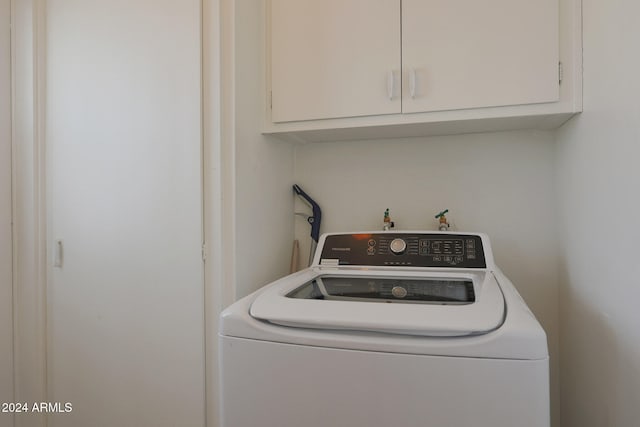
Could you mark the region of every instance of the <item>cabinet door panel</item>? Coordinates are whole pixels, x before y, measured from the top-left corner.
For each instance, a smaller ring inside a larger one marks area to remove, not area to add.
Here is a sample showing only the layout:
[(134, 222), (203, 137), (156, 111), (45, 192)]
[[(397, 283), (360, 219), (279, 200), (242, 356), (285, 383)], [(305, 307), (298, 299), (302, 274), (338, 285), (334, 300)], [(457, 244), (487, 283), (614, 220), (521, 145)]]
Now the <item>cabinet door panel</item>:
[[(403, 113), (552, 102), (559, 100), (558, 65), (559, 55), (558, 0), (402, 0), (403, 89)], [(409, 83), (412, 79), (415, 83), (412, 92)]]
[[(279, 122), (400, 113), (400, 1), (395, 0), (271, 0), (271, 65), (272, 121)], [(388, 88), (389, 72), (393, 73), (393, 92), (390, 100)]]

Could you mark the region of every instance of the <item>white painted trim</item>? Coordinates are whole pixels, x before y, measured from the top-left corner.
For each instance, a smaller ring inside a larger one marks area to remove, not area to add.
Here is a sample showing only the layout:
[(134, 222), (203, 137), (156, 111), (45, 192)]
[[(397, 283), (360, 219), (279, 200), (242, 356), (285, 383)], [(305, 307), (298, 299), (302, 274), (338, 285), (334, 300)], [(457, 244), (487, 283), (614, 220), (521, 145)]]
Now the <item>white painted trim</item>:
[(574, 96), (574, 108), (578, 111), (583, 111), (583, 23), (583, 15), (582, 0), (574, 0), (573, 7), (573, 13), (570, 15), (573, 17), (572, 38), (572, 51), (573, 53), (572, 64), (574, 68), (573, 73), (574, 78), (573, 81), (574, 86), (573, 90)]
[[(45, 78), (44, 25), (46, 6), (45, 0), (12, 0), (12, 124), (13, 199), (12, 204), (14, 223), (13, 261), (14, 279), (14, 368), (15, 400), (26, 402), (46, 401), (46, 280), (47, 276), (46, 225), (46, 197), (44, 113)], [(31, 417), (16, 417), (15, 426), (46, 425), (46, 415), (31, 414)]]
[(220, 184), (222, 189), (221, 209), (222, 227), (221, 234), (222, 238), (220, 252), (224, 262), (225, 268), (221, 285), (221, 299), (220, 304), (224, 308), (236, 300), (236, 272), (237, 268), (236, 251), (236, 178), (235, 89), (235, 0), (222, 0), (221, 19), (221, 68), (220, 91), (220, 107), (221, 121), (220, 125), (221, 139), (221, 149), (220, 158), (222, 163)]
[[(0, 155), (2, 176), (0, 180), (0, 206), (2, 210), (0, 217), (1, 225), (0, 238), (0, 272), (0, 294), (2, 298), (0, 302), (0, 312), (2, 316), (2, 331), (0, 335), (0, 344), (2, 351), (0, 358), (0, 377), (3, 381), (0, 385), (0, 402), (15, 401), (13, 335), (13, 273), (12, 192), (12, 180), (13, 170), (11, 150), (11, 135), (12, 131), (11, 118), (12, 87), (11, 56), (11, 0), (1, 0), (0, 5), (0, 15), (2, 19), (0, 26), (2, 33), (0, 51), (2, 57), (0, 75), (0, 93), (11, 95), (2, 97), (0, 109)], [(12, 426), (14, 422), (14, 414), (5, 414), (0, 414), (0, 419)]]
[(235, 299), (235, 183), (234, 60), (234, 0), (203, 0), (203, 143), (204, 165), (204, 214), (205, 245), (207, 253), (205, 265), (205, 335), (207, 415), (207, 427), (218, 427), (221, 407), (219, 403), (218, 334), (218, 320), (220, 312)]
[[(35, 369), (42, 372), (41, 384), (44, 392), (43, 401), (49, 400), (48, 373), (48, 358), (47, 353), (49, 338), (47, 326), (48, 322), (47, 296), (49, 264), (48, 259), (48, 221), (49, 203), (47, 199), (47, 183), (46, 116), (46, 0), (38, 0), (33, 10), (34, 33), (34, 87), (33, 91), (34, 103), (34, 156), (35, 170), (34, 179), (36, 183), (34, 199), (35, 207), (34, 211), (36, 228), (34, 235), (35, 255), (34, 267), (37, 272), (35, 290), (38, 297), (34, 311), (39, 314), (34, 318), (38, 319), (36, 339), (41, 350), (36, 361), (37, 365)], [(45, 416), (44, 425), (48, 425)]]

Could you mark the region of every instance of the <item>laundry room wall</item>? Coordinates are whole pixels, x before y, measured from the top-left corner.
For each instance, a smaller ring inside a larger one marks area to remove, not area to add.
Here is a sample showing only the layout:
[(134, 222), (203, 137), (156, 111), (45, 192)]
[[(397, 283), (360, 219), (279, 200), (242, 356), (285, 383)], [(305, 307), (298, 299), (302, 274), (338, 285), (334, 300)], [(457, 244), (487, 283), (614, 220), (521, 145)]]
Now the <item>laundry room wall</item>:
[(264, 28), (264, 1), (237, 0), (233, 2), (235, 9), (235, 74), (235, 106), (236, 228), (236, 297), (245, 296), (265, 284), (288, 273), (293, 239), (293, 195), (292, 186), (294, 150), (291, 144), (261, 134), (264, 104), (264, 57), (265, 53)]
[[(485, 232), (490, 236), (497, 263), (514, 283), (547, 332), (551, 356), (552, 402), (552, 418), (558, 421), (558, 262), (554, 173), (554, 133), (545, 131), (515, 131), (408, 139), (319, 143), (296, 146), (295, 179), (320, 205), (323, 211), (322, 232), (381, 230), (384, 211), (387, 207), (398, 229), (437, 229), (436, 213), (448, 208), (452, 230)], [(303, 244), (301, 253), (308, 254), (309, 228), (303, 218), (296, 217), (296, 236)], [(296, 210), (306, 211), (301, 203)]]
[(640, 300), (640, 230), (637, 221), (640, 216), (640, 198), (638, 191), (640, 180), (640, 105), (638, 99), (640, 92), (640, 59), (636, 53), (640, 30), (636, 21), (640, 13), (640, 3), (632, 1), (605, 2), (593, 0), (583, 0), (584, 66), (584, 112), (561, 128), (557, 136), (558, 203), (562, 219), (559, 236), (562, 243), (561, 273), (561, 394), (563, 427), (637, 427), (640, 422), (640, 312), (637, 305)]

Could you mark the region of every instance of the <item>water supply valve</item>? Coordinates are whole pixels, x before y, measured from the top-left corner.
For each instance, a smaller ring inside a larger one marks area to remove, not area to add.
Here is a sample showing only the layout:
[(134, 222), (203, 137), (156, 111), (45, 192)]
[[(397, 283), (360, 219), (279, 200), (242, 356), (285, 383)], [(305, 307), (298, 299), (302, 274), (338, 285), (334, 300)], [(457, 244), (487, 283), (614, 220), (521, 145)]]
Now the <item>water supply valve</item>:
[(384, 213), (383, 226), (383, 231), (388, 231), (395, 226), (394, 222), (392, 221), (391, 220), (389, 213), (389, 208), (387, 208)]
[(449, 211), (448, 209), (444, 209), (446, 210), (442, 211), (436, 215), (435, 216), (436, 219), (439, 219), (439, 225), (438, 227), (439, 231), (448, 231), (450, 225), (447, 220), (446, 216), (445, 216)]

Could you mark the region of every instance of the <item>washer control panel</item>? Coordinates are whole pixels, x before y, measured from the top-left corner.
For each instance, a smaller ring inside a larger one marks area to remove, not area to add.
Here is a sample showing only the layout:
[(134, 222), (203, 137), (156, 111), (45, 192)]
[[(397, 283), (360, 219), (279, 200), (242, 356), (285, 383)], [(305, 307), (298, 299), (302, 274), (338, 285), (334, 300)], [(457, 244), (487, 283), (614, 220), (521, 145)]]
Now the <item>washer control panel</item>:
[(334, 265), (356, 265), (414, 267), (486, 268), (485, 255), (481, 237), (477, 235), (437, 233), (399, 233), (386, 232), (382, 233), (362, 233), (327, 235), (321, 250), (321, 264)]

